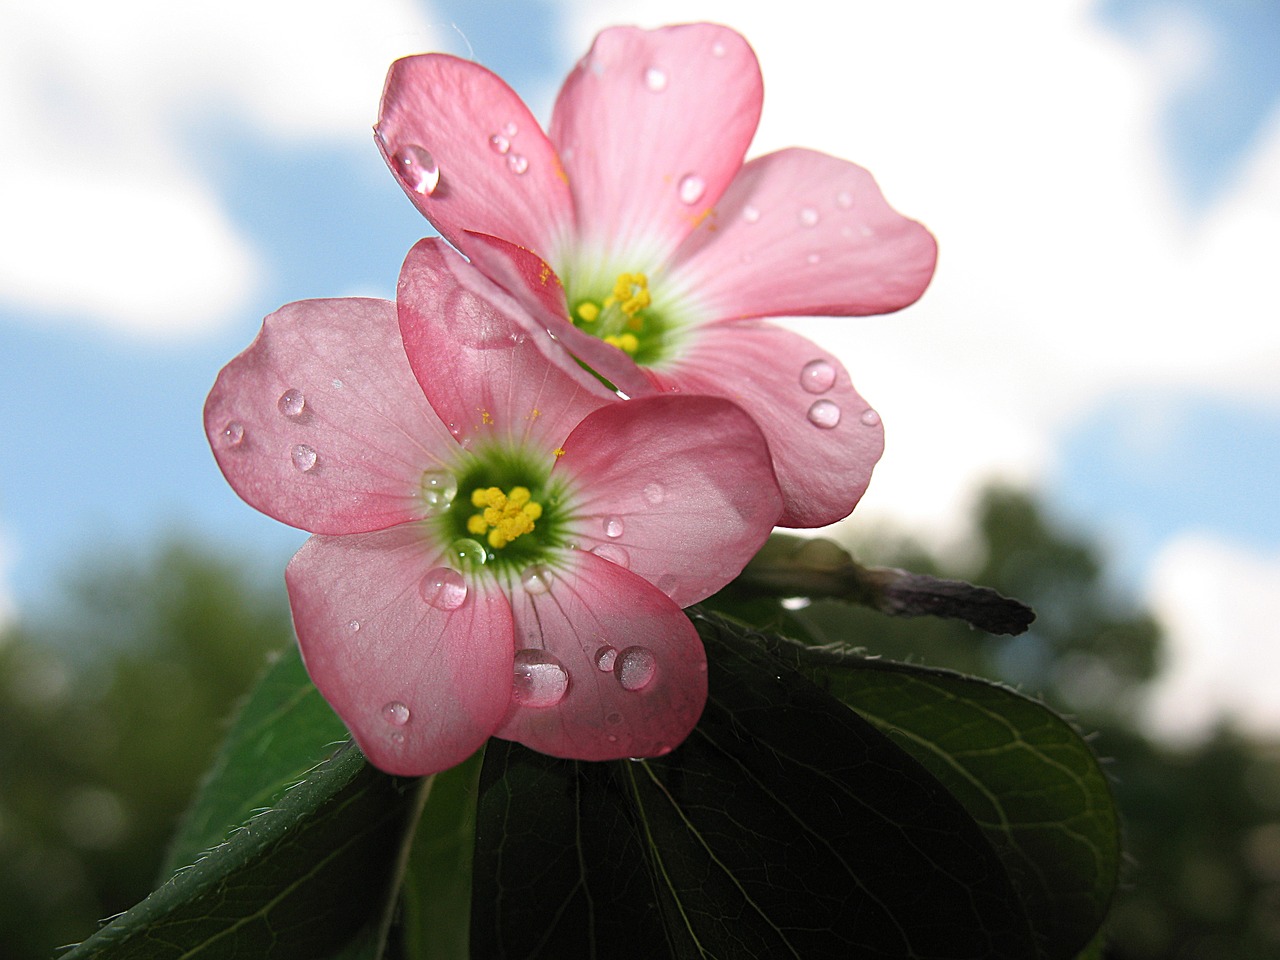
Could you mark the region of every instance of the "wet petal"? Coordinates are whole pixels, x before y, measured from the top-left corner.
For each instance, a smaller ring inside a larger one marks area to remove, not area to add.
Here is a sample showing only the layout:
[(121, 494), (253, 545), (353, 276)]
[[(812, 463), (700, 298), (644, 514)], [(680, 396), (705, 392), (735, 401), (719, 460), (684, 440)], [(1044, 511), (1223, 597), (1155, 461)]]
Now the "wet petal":
[(286, 523), (319, 533), (350, 533), (380, 529), (424, 515), (420, 491), (423, 472), (438, 467), (457, 454), (457, 447), (427, 402), (410, 369), (400, 343), (395, 305), (385, 301), (352, 298), (295, 302), (268, 316), (256, 341), (221, 371), (203, 409), (205, 428), (218, 464), (236, 492), (254, 507)]
[[(550, 130), (573, 190), (581, 239), (589, 249), (664, 259), (715, 203), (740, 166), (759, 119), (763, 93), (762, 80), (754, 54), (741, 36), (722, 26), (704, 23), (667, 27), (652, 31), (623, 27), (604, 30), (568, 78), (557, 101)], [(634, 263), (628, 269), (648, 269), (647, 263)]]
[(682, 607), (700, 601), (732, 580), (761, 546), (780, 516), (782, 504), (766, 444), (757, 425), (737, 405), (712, 396), (666, 396), (641, 398), (594, 412), (567, 438), (555, 475), (576, 479), (572, 500), (575, 517), (569, 534), (581, 548), (593, 550), (649, 580)]
[(463, 445), (496, 441), (553, 451), (584, 416), (604, 403), (617, 402), (616, 396), (592, 378), (585, 378), (570, 357), (551, 341), (547, 331), (516, 301), (438, 239), (421, 240), (410, 253), (400, 275), (398, 305), (401, 331), (408, 360), (432, 407)]
[(915, 302), (933, 277), (937, 243), (923, 226), (898, 214), (888, 205), (870, 173), (852, 163), (810, 150), (790, 149), (755, 159), (744, 167), (698, 232), (689, 238), (674, 257), (670, 282), (692, 291), (701, 311), (711, 320), (787, 315), (865, 315), (891, 312)]
[(641, 578), (592, 554), (569, 553), (540, 590), (529, 591), (516, 582), (510, 588), (516, 631), (518, 688), (506, 720), (495, 734), (551, 755), (586, 760), (600, 760), (663, 755), (682, 742), (698, 721), (706, 699), (706, 663), (701, 641), (687, 617), (670, 599)]
[(370, 762), (389, 773), (417, 776), (449, 768), (472, 754), (501, 722), (509, 706), (513, 633), (510, 606), (493, 581), (460, 573), (457, 579), (441, 573), (450, 569), (448, 555), (432, 543), (420, 525), (413, 524), (365, 535), (311, 538), (291, 561), (285, 573), (296, 630), (306, 666), (316, 686), (347, 725)]
[(686, 355), (670, 368), (652, 375), (660, 385), (690, 393), (706, 393), (726, 397), (741, 405), (765, 434), (786, 505), (779, 525), (795, 527), (820, 527), (849, 515), (864, 492), (883, 449), (883, 431), (879, 417), (858, 394), (840, 360), (803, 337), (765, 322), (736, 323), (705, 327)]
[(482, 66), (447, 55), (431, 54), (398, 59), (389, 70), (376, 129), (379, 148), (411, 200), (443, 235), (461, 249), (466, 249), (465, 230), (497, 235), (521, 245), (544, 252), (557, 247), (559, 237), (572, 224), (572, 202), (555, 151), (527, 107), (501, 79)]

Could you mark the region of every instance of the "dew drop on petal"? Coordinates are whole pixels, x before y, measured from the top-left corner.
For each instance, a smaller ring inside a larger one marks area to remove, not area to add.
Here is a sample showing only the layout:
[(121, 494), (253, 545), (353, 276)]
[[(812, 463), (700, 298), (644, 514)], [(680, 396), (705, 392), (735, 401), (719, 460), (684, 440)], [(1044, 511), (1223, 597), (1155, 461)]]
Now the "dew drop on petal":
[(391, 733), (389, 740), (398, 745), (403, 744), (405, 740), (404, 734), (398, 730)]
[(310, 446), (303, 444), (293, 446), (290, 453), (292, 462), (295, 468), (304, 473), (309, 472), (316, 466), (318, 459), (316, 451)]
[(809, 253), (806, 258), (806, 262), (811, 265), (817, 264), (821, 259), (819, 253)]
[(597, 668), (603, 672), (612, 672), (619, 652), (612, 646), (606, 645), (599, 648), (596, 652), (595, 657), (595, 661)]
[(841, 418), (840, 408), (832, 401), (823, 399), (814, 402), (809, 408), (807, 415), (808, 421), (819, 428), (831, 429), (837, 426)]
[(509, 121), (502, 126), (502, 134), (509, 138), (515, 137), (519, 130), (517, 126), (513, 121)]
[(750, 205), (746, 205), (742, 211), (742, 217), (745, 222), (752, 224), (759, 222), (761, 215), (759, 209)]
[(811, 207), (804, 207), (799, 212), (798, 217), (801, 224), (807, 227), (814, 227), (819, 221), (819, 215), (817, 210)]
[(222, 442), (225, 446), (234, 447), (238, 446), (243, 442), (245, 431), (243, 424), (238, 421), (230, 421), (225, 426), (220, 434)]
[(396, 151), (393, 157), (398, 172), (410, 189), (422, 195), (430, 196), (437, 188), (440, 178), (440, 169), (431, 153), (424, 148), (415, 144), (406, 144)]
[(717, 41), (712, 47), (711, 51), (713, 56), (717, 58), (723, 58), (726, 54), (727, 51), (725, 45), (721, 42)]
[(662, 486), (654, 481), (645, 485), (643, 492), (643, 497), (648, 504), (656, 506), (662, 502), (665, 496), (665, 492)]
[(497, 153), (501, 155), (506, 155), (510, 149), (510, 143), (509, 139), (500, 134), (493, 134), (489, 139), (490, 147)]
[(528, 168), (528, 160), (524, 155), (512, 153), (507, 158), (507, 164), (510, 171), (517, 175), (524, 174)]
[(432, 569), (424, 576), (420, 583), (420, 594), (427, 603), (438, 609), (449, 611), (458, 609), (466, 600), (468, 590), (465, 580), (460, 572), (450, 567), (443, 566)]
[(459, 538), (451, 543), (451, 552), (461, 566), (465, 567), (476, 566), (482, 566), (488, 562), (489, 556), (487, 549), (480, 543), (468, 538)]
[(424, 471), (421, 480), (420, 487), (423, 501), (429, 512), (434, 514), (442, 512), (452, 504), (457, 492), (457, 481), (455, 475), (449, 471), (432, 471)]
[(667, 74), (659, 68), (655, 67), (649, 67), (645, 72), (644, 77), (644, 81), (647, 88), (652, 92), (660, 92), (666, 89), (668, 81)]
[(853, 198), (850, 193), (841, 191), (837, 196), (836, 201), (837, 205), (843, 209), (850, 209), (853, 205)]
[(825, 393), (832, 388), (836, 379), (836, 369), (832, 364), (823, 359), (815, 359), (805, 364), (800, 373), (800, 384), (805, 391), (815, 394)]
[(880, 415), (874, 409), (868, 408), (861, 413), (860, 418), (861, 423), (869, 427), (873, 427), (879, 425), (881, 421)]
[(361, 628), (361, 622), (357, 619), (353, 619), (347, 622), (347, 629), (352, 633), (358, 632)]
[(291, 387), (278, 398), (277, 407), (282, 415), (291, 419), (296, 419), (302, 415), (305, 409), (305, 397), (301, 391)]
[(405, 726), (410, 718), (410, 710), (408, 706), (399, 701), (391, 701), (384, 705), (382, 709), (382, 715), (387, 722), (399, 727)]
[(651, 682), (657, 670), (657, 660), (652, 651), (643, 646), (633, 646), (625, 649), (618, 654), (615, 671), (619, 684), (625, 689), (631, 691), (641, 690)]
[(590, 552), (599, 557), (626, 569), (629, 563), (629, 554), (622, 548), (612, 543), (604, 543), (593, 548)]
[(521, 575), (521, 583), (526, 592), (535, 595), (545, 594), (550, 590), (553, 573), (549, 568), (542, 564), (536, 564), (526, 568)]
[(680, 200), (687, 205), (697, 204), (702, 198), (706, 188), (705, 181), (695, 174), (690, 173), (681, 178), (678, 185), (678, 195)]
[(514, 682), (513, 697), (517, 704), (529, 707), (550, 707), (560, 702), (566, 694), (569, 681), (568, 675), (561, 663), (547, 652), (535, 649), (524, 649), (516, 652), (514, 660)]
[(611, 538), (619, 538), (624, 532), (624, 525), (621, 518), (614, 516), (609, 516), (603, 522), (603, 527), (605, 535)]

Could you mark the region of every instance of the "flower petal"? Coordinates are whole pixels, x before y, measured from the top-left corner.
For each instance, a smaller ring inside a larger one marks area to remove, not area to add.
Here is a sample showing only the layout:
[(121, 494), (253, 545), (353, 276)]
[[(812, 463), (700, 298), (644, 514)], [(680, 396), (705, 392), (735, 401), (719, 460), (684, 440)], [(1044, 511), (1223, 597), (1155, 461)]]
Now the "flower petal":
[(864, 492), (883, 449), (883, 430), (879, 417), (858, 394), (840, 360), (803, 337), (763, 321), (737, 324), (719, 324), (703, 328), (687, 354), (670, 368), (650, 374), (660, 386), (689, 393), (705, 393), (726, 397), (737, 403), (756, 421), (767, 440), (786, 507), (779, 525), (816, 528), (848, 516)]
[(700, 601), (736, 577), (766, 539), (781, 513), (782, 502), (765, 441), (757, 425), (737, 405), (716, 397), (667, 395), (643, 398), (600, 409), (584, 420), (564, 443), (565, 453), (556, 466), (555, 475), (576, 478), (571, 496), (574, 518), (569, 534), (579, 547), (591, 550), (649, 580), (682, 607)]
[(432, 407), (462, 444), (495, 441), (552, 452), (584, 416), (603, 404), (618, 401), (614, 394), (593, 378), (582, 377), (574, 361), (552, 341), (544, 327), (529, 316), (523, 307), (437, 238), (421, 240), (409, 253), (400, 275), (398, 301), (400, 327), (408, 360)]
[(863, 315), (887, 313), (909, 305), (921, 295), (931, 279), (936, 258), (936, 242), (921, 224), (903, 217), (889, 206), (869, 172), (853, 164), (815, 151), (789, 148), (751, 161), (742, 170), (709, 217), (675, 254), (669, 282), (692, 291), (704, 313), (714, 320), (786, 315)]
[[(651, 32), (624, 26), (603, 31), (566, 81), (555, 106), (550, 134), (560, 153), (576, 205), (580, 237), (589, 246), (606, 252), (651, 255), (655, 264), (670, 254), (717, 200), (741, 164), (759, 120), (764, 88), (756, 58), (744, 38), (726, 27), (704, 23), (665, 27)], [(646, 263), (633, 263), (627, 269), (648, 269)]]
[[(408, 196), (444, 237), (465, 250), (464, 229), (492, 234), (541, 252), (555, 247), (572, 222), (572, 201), (554, 150), (530, 111), (507, 84), (483, 66), (448, 55), (432, 54), (398, 59), (389, 70), (376, 129), (379, 148)], [(429, 175), (433, 163), (437, 176)]]
[(681, 742), (697, 723), (706, 699), (706, 660), (701, 641), (689, 620), (670, 599), (637, 575), (588, 553), (570, 554), (536, 593), (514, 584), (510, 591), (518, 649), (516, 655), (517, 695), (497, 735), (551, 755), (586, 760), (599, 760), (664, 755)]
[(400, 341), (395, 305), (385, 301), (352, 298), (293, 302), (267, 317), (256, 340), (221, 371), (204, 407), (205, 428), (219, 466), (236, 492), (254, 507), (286, 523), (319, 533), (352, 533), (380, 529), (425, 515), (419, 489), (423, 472), (455, 454), (458, 448), (433, 412), (407, 363)]
[[(427, 539), (422, 527), (414, 524), (363, 535), (311, 538), (288, 564), (286, 575), (295, 626), (306, 667), (317, 687), (346, 724), (369, 760), (380, 769), (399, 775), (421, 775), (445, 769), (470, 756), (500, 724), (510, 703), (513, 648), (511, 611), (503, 592), (488, 578), (445, 579), (442, 590), (439, 571), (447, 567), (442, 550)], [(465, 584), (465, 596), (458, 597), (459, 584)]]

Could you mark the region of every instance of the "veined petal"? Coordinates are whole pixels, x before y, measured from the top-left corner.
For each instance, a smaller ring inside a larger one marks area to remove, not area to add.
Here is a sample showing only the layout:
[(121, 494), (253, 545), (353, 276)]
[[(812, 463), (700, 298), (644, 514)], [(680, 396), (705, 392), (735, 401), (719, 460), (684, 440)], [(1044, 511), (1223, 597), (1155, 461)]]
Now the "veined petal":
[(901, 216), (888, 205), (870, 173), (850, 162), (798, 147), (767, 155), (747, 163), (716, 206), (714, 212), (676, 253), (669, 281), (693, 292), (700, 310), (712, 321), (783, 315), (865, 315), (887, 313), (909, 305), (923, 293), (932, 276), (936, 258), (935, 238), (920, 224)]
[[(741, 164), (758, 123), (763, 95), (762, 79), (754, 53), (740, 35), (720, 25), (702, 23), (665, 27), (651, 32), (624, 26), (603, 31), (566, 81), (555, 106), (550, 132), (564, 165), (574, 197), (581, 240), (587, 248), (612, 253), (644, 253), (663, 260), (713, 206)], [(646, 263), (635, 263), (629, 269), (647, 269)]]
[(713, 396), (666, 396), (646, 397), (596, 411), (579, 425), (563, 444), (565, 452), (555, 467), (556, 475), (572, 478), (573, 522), (569, 533), (578, 545), (627, 568), (657, 586), (681, 607), (700, 601), (736, 577), (765, 540), (780, 516), (782, 504), (766, 444), (758, 426), (737, 405)]
[(552, 452), (583, 417), (603, 404), (618, 401), (614, 394), (593, 378), (582, 377), (574, 361), (550, 339), (548, 332), (516, 301), (438, 239), (424, 239), (411, 250), (400, 275), (398, 301), (400, 329), (411, 368), (436, 413), (463, 445), (495, 441)]
[(701, 641), (687, 617), (667, 596), (633, 573), (589, 553), (570, 552), (536, 592), (512, 585), (511, 600), (516, 632), (516, 697), (497, 735), (551, 755), (586, 760), (601, 760), (664, 755), (681, 742), (698, 722), (706, 699), (706, 660)]
[(395, 305), (385, 301), (351, 298), (295, 302), (269, 315), (254, 342), (221, 371), (203, 409), (206, 432), (220, 467), (235, 491), (252, 506), (288, 524), (319, 533), (354, 533), (384, 528), (425, 515), (419, 489), (423, 472), (448, 461), (459, 450), (429, 405), (411, 371), (400, 342)]
[(659, 385), (689, 393), (706, 393), (729, 398), (742, 407), (760, 427), (766, 438), (786, 506), (779, 525), (817, 528), (849, 515), (864, 492), (883, 449), (883, 430), (879, 417), (858, 394), (840, 360), (802, 336), (765, 322), (735, 323), (704, 327), (686, 355), (670, 367), (651, 374)]
[(470, 756), (500, 724), (510, 703), (513, 649), (511, 609), (501, 590), (489, 579), (457, 573), (452, 578), (443, 551), (429, 540), (421, 525), (412, 524), (364, 535), (310, 538), (289, 564), (285, 573), (295, 626), (305, 664), (318, 689), (343, 720), (370, 761), (380, 769), (400, 775), (421, 775), (445, 769)]
[(443, 236), (465, 251), (464, 229), (501, 236), (513, 242), (543, 252), (555, 247), (573, 219), (572, 201), (556, 153), (531, 112), (507, 84), (483, 66), (448, 55), (430, 54), (399, 59), (389, 70), (376, 129), (378, 146), (408, 196)]

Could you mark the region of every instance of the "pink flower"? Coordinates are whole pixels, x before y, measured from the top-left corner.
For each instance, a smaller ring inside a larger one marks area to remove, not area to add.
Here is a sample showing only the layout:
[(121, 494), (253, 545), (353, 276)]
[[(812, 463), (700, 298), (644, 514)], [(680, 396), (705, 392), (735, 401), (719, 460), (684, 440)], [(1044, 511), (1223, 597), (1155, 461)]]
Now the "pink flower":
[(741, 409), (718, 397), (664, 396), (624, 403), (600, 384), (576, 378), (572, 359), (541, 344), (550, 338), (514, 301), (436, 239), (419, 242), (403, 265), (397, 304), (360, 298), (292, 303), (267, 318), (257, 340), (221, 372), (206, 404), (205, 426), (219, 465), (236, 492), (262, 512), (315, 533), (288, 565), (286, 577), (300, 647), (312, 678), (374, 764), (392, 773), (419, 774), (448, 768), (496, 734), (553, 755), (592, 760), (665, 754), (691, 731), (706, 701), (705, 656), (696, 632), (681, 610), (727, 584), (764, 542), (782, 507), (761, 431)]
[[(810, 150), (788, 149), (742, 163), (760, 115), (763, 84), (754, 54), (741, 36), (721, 25), (691, 24), (650, 31), (619, 27), (603, 31), (561, 89), (547, 135), (508, 85), (479, 65), (442, 54), (401, 59), (390, 69), (376, 131), (381, 150), (409, 196), (443, 236), (527, 304), (567, 348), (629, 396), (678, 391), (732, 398), (757, 420), (768, 440), (785, 499), (784, 526), (819, 526), (848, 515), (861, 496), (884, 446), (879, 417), (855, 391), (841, 362), (806, 339), (758, 319), (778, 315), (864, 315), (894, 311), (918, 299), (932, 276), (937, 247), (928, 231), (889, 208), (867, 170)], [(544, 261), (563, 285), (542, 286)]]

